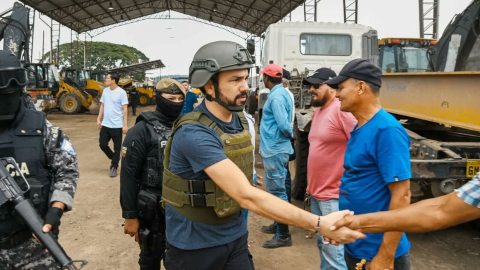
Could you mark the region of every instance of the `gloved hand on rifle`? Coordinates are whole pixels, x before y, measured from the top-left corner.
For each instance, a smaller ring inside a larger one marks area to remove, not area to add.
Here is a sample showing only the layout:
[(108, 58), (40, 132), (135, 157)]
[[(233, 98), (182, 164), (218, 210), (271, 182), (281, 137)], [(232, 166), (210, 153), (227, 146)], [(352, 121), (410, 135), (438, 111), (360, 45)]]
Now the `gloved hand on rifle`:
[(59, 227), (61, 223), (61, 221), (60, 220), (63, 214), (63, 209), (55, 207), (51, 207), (47, 212), (45, 218), (45, 224), (41, 230), (45, 233), (52, 231), (53, 234), (58, 237), (59, 231)]

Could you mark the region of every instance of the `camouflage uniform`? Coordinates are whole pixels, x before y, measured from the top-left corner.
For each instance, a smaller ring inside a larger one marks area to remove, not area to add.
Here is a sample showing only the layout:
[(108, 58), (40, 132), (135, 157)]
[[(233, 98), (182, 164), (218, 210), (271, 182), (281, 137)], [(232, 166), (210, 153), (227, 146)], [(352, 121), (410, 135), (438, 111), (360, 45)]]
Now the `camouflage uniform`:
[[(46, 157), (46, 161), (51, 173), (51, 179), (54, 180), (50, 203), (57, 201), (65, 204), (65, 211), (71, 210), (73, 205), (73, 200), (79, 176), (78, 164), (76, 154), (72, 144), (66, 135), (64, 135), (60, 128), (53, 126), (47, 119), (46, 122), (43, 143), (43, 149)], [(61, 269), (60, 265), (54, 259), (51, 254), (45, 251), (45, 247), (32, 238), (16, 247), (10, 249), (0, 250), (0, 269), (57, 269)]]

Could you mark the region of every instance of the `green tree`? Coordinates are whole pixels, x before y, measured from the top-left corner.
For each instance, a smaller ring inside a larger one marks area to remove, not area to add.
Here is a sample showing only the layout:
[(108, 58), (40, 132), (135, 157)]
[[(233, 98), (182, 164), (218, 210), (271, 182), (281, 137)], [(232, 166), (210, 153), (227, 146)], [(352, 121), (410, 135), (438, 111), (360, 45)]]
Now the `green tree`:
[[(80, 68), (91, 68), (91, 70), (104, 70), (136, 64), (149, 61), (149, 58), (143, 53), (135, 48), (124, 45), (105, 42), (86, 42), (86, 67), (84, 65), (84, 50), (85, 42), (81, 41), (75, 41), (71, 43), (60, 44), (59, 63), (60, 66), (71, 66)], [(43, 55), (43, 62), (52, 62), (50, 58), (50, 52), (48, 52)], [(145, 73), (140, 73), (135, 76), (135, 80), (143, 81), (145, 77)], [(53, 49), (53, 59), (54, 61), (57, 49)]]

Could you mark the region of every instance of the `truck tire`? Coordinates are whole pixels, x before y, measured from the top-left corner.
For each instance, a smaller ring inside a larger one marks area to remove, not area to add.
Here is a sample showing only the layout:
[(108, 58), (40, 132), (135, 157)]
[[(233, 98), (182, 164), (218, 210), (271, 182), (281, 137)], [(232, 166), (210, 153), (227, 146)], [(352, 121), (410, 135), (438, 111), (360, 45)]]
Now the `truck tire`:
[(69, 93), (62, 96), (59, 104), (61, 111), (62, 111), (66, 114), (74, 114), (79, 113), (82, 107), (81, 99), (77, 95), (73, 93)]
[(91, 95), (93, 99), (94, 98), (97, 97), (99, 93), (97, 90), (91, 89), (86, 89), (85, 91)]
[(292, 198), (303, 201), (307, 186), (307, 164), (309, 149), (308, 132), (303, 132), (299, 130), (296, 121), (294, 127), (294, 136), (296, 139), (294, 148), (295, 146), (296, 159), (290, 162), (289, 166), (291, 174), (293, 178), (292, 189)]
[(247, 111), (250, 115), (254, 115), (256, 111), (258, 106), (258, 102), (255, 95), (253, 94), (252, 93), (249, 97), (248, 107), (248, 111)]
[(143, 106), (148, 106), (150, 103), (150, 99), (148, 95), (141, 93), (139, 95), (138, 105)]

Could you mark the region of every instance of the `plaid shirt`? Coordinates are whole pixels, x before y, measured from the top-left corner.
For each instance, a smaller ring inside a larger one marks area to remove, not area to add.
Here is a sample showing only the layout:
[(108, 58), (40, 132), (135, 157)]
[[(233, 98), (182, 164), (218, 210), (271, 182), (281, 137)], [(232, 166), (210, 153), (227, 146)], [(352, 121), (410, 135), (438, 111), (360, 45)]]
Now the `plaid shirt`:
[(470, 181), (455, 191), (457, 192), (458, 197), (468, 204), (474, 206), (478, 208), (480, 208), (480, 173), (479, 173), (473, 177)]

